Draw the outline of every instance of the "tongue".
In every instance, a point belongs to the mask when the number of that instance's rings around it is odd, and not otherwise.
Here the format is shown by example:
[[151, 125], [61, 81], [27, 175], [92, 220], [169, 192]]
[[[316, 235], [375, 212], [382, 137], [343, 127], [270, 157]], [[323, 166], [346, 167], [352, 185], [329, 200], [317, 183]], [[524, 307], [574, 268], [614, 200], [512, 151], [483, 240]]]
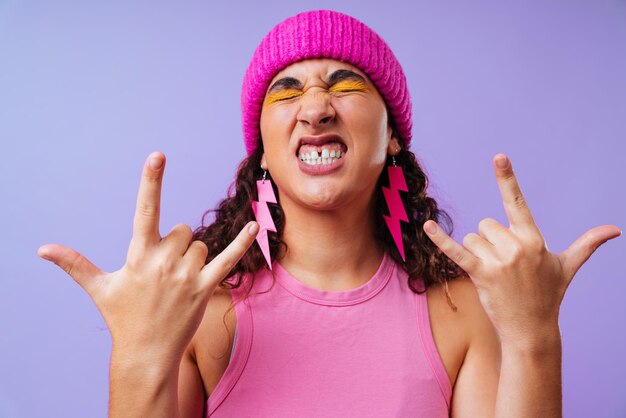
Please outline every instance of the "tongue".
[[318, 146], [306, 144], [302, 145], [299, 150], [298, 155], [304, 153], [309, 154], [314, 151], [321, 155], [322, 149], [326, 149], [330, 152], [334, 150], [336, 152], [343, 151], [342, 143], [334, 142], [330, 142], [322, 146]]

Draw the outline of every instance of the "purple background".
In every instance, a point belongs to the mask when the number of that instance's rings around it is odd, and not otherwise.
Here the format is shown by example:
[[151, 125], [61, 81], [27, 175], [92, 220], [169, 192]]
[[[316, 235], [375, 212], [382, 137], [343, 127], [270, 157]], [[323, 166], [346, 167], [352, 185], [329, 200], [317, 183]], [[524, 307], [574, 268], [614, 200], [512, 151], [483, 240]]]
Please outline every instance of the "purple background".
[[[432, 189], [457, 220], [457, 238], [474, 229], [484, 216], [505, 221], [491, 167], [491, 157], [500, 150], [510, 155], [533, 212], [552, 250], [561, 251], [586, 229], [607, 222], [626, 227], [626, 167], [626, 1], [579, 1], [459, 2], [424, 1], [266, 2], [140, 2], [34, 1], [0, 0], [0, 135], [2, 158], [0, 165], [0, 240], [0, 417], [106, 417], [110, 338], [96, 309], [82, 289], [56, 267], [35, 257], [39, 244], [58, 241], [82, 251], [104, 270], [115, 270], [123, 264], [130, 235], [136, 189], [144, 158], [153, 150], [163, 150], [168, 158], [163, 197], [162, 232], [181, 221], [196, 227], [201, 213], [223, 196], [243, 153], [238, 98], [245, 66], [263, 35], [277, 22], [302, 10], [329, 7], [357, 16], [386, 38], [406, 70], [414, 104], [414, 148], [434, 183]], [[625, 351], [626, 279], [622, 266], [626, 253], [624, 237], [607, 244], [580, 270], [563, 303], [561, 321], [564, 346], [564, 403], [566, 417], [626, 417]]]

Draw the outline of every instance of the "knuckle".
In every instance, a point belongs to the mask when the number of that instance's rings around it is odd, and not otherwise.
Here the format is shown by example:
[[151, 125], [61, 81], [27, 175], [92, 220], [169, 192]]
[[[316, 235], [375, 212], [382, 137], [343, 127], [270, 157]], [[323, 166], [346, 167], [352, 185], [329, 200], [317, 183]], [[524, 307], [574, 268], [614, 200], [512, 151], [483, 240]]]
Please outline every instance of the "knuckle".
[[240, 241], [236, 242], [234, 247], [233, 250], [233, 257], [235, 261], [239, 259], [248, 248], [250, 246], [243, 242]]
[[138, 270], [138, 267], [140, 263], [138, 257], [136, 255], [129, 252], [126, 259], [124, 266], [132, 271], [134, 271]]
[[197, 240], [196, 240], [191, 243], [191, 247], [192, 247], [205, 257], [208, 255], [208, 248], [205, 242]]
[[160, 173], [156, 173], [152, 170], [146, 169], [144, 172], [143, 178], [145, 182], [151, 185], [158, 184], [160, 180]]
[[495, 223], [497, 223], [498, 222], [491, 218], [485, 218], [480, 221], [478, 226], [479, 228], [479, 230], [484, 230], [493, 227]]
[[[209, 264], [214, 275], [222, 277], [229, 273], [238, 262], [249, 246], [243, 241], [239, 239], [235, 239], [228, 247], [214, 258]], [[207, 252], [208, 254], [208, 247]]]
[[502, 178], [508, 182], [515, 182], [517, 181], [514, 173], [510, 165], [509, 166], [502, 174]]
[[602, 242], [597, 241], [596, 237], [591, 236], [587, 236], [582, 242], [581, 248], [584, 253], [591, 254], [597, 250], [602, 243]]
[[174, 235], [179, 236], [181, 240], [183, 239], [187, 241], [187, 242], [191, 241], [192, 235], [193, 237], [193, 232], [190, 226], [180, 223], [182, 224], [176, 224], [172, 229], [169, 235]]
[[137, 209], [138, 213], [143, 216], [148, 217], [154, 217], [159, 211], [159, 207], [158, 205], [145, 202], [141, 202], [138, 206]]
[[585, 240], [584, 241], [584, 246], [587, 250], [594, 251], [607, 241], [607, 239], [606, 239], [600, 235], [595, 231], [587, 235]]
[[174, 225], [173, 229], [179, 232], [187, 234], [192, 234], [193, 232], [190, 226], [186, 224], [181, 223]]
[[512, 206], [518, 209], [524, 208], [527, 206], [526, 201], [523, 195], [516, 193], [512, 198], [510, 202]]
[[192, 276], [191, 272], [185, 269], [179, 269], [173, 274], [172, 275], [172, 279], [179, 284], [185, 286], [191, 285], [192, 281], [192, 279], [191, 281]]
[[168, 275], [175, 271], [178, 263], [171, 257], [161, 257], [158, 263], [158, 268], [162, 275]]
[[509, 256], [510, 262], [514, 262], [518, 261], [523, 258], [524, 254], [524, 250], [522, 246], [517, 241], [513, 241], [510, 246]]
[[225, 252], [220, 255], [218, 262], [219, 269], [225, 274], [231, 270], [235, 265], [239, 259], [238, 253], [237, 253], [233, 252]]
[[529, 241], [528, 245], [529, 249], [535, 254], [541, 254], [547, 251], [546, 245], [544, 240], [540, 238], [533, 238]]
[[62, 268], [69, 276], [73, 277], [76, 272], [76, 267], [78, 263], [82, 257], [82, 255], [78, 253], [76, 253], [69, 262], [65, 263], [62, 267]]
[[230, 260], [234, 260], [233, 263], [237, 261], [247, 249], [248, 247], [247, 243], [240, 239], [236, 239], [230, 244], [224, 252], [224, 255]]
[[131, 245], [128, 251], [126, 262], [126, 265], [133, 270], [140, 270], [142, 265], [144, 264], [145, 258], [145, 251], [139, 250], [136, 244], [135, 246], [131, 241]]
[[219, 264], [220, 270], [221, 271], [225, 273], [231, 270], [236, 263], [237, 262], [237, 258], [231, 253], [227, 253], [229, 254], [223, 254], [223, 257], [219, 260]]
[[463, 264], [463, 263], [465, 260], [465, 255], [462, 251], [458, 250], [454, 250], [452, 254], [452, 259], [455, 263], [459, 264]]
[[464, 236], [463, 241], [462, 241], [464, 246], [466, 246], [470, 245], [475, 242], [476, 242], [477, 236], [475, 233], [469, 233]]

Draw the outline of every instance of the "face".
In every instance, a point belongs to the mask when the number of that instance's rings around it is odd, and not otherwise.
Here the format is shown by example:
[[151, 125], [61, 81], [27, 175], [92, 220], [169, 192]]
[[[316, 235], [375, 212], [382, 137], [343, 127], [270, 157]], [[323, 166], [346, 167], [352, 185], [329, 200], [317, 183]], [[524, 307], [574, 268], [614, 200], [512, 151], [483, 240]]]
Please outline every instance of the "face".
[[355, 67], [335, 60], [315, 59], [294, 63], [276, 75], [270, 84], [264, 101], [260, 123], [264, 152], [262, 164], [270, 173], [279, 191], [282, 205], [291, 204], [322, 210], [330, 210], [353, 204], [370, 204], [376, 182], [385, 165], [387, 155], [395, 155], [400, 148], [390, 126], [384, 101], [367, 76]]

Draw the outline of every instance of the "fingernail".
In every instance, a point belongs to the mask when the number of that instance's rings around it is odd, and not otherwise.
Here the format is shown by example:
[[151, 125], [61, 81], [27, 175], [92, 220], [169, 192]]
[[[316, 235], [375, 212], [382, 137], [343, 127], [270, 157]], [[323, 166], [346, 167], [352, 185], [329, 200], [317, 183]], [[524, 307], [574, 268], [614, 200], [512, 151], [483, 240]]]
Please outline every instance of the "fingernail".
[[152, 157], [149, 161], [149, 163], [150, 167], [154, 170], [159, 170], [163, 165], [163, 159], [159, 157]]
[[425, 231], [429, 234], [435, 234], [437, 230], [437, 227], [435, 223], [433, 222], [427, 222], [424, 226]]
[[508, 158], [503, 154], [499, 154], [496, 158], [496, 166], [501, 169], [507, 168], [508, 164]]
[[254, 223], [248, 227], [248, 232], [250, 235], [254, 235], [258, 232], [259, 228], [258, 224], [256, 222]]
[[38, 251], [38, 256], [46, 260], [51, 261], [50, 255], [48, 253], [45, 249], [41, 249], [41, 247]]

